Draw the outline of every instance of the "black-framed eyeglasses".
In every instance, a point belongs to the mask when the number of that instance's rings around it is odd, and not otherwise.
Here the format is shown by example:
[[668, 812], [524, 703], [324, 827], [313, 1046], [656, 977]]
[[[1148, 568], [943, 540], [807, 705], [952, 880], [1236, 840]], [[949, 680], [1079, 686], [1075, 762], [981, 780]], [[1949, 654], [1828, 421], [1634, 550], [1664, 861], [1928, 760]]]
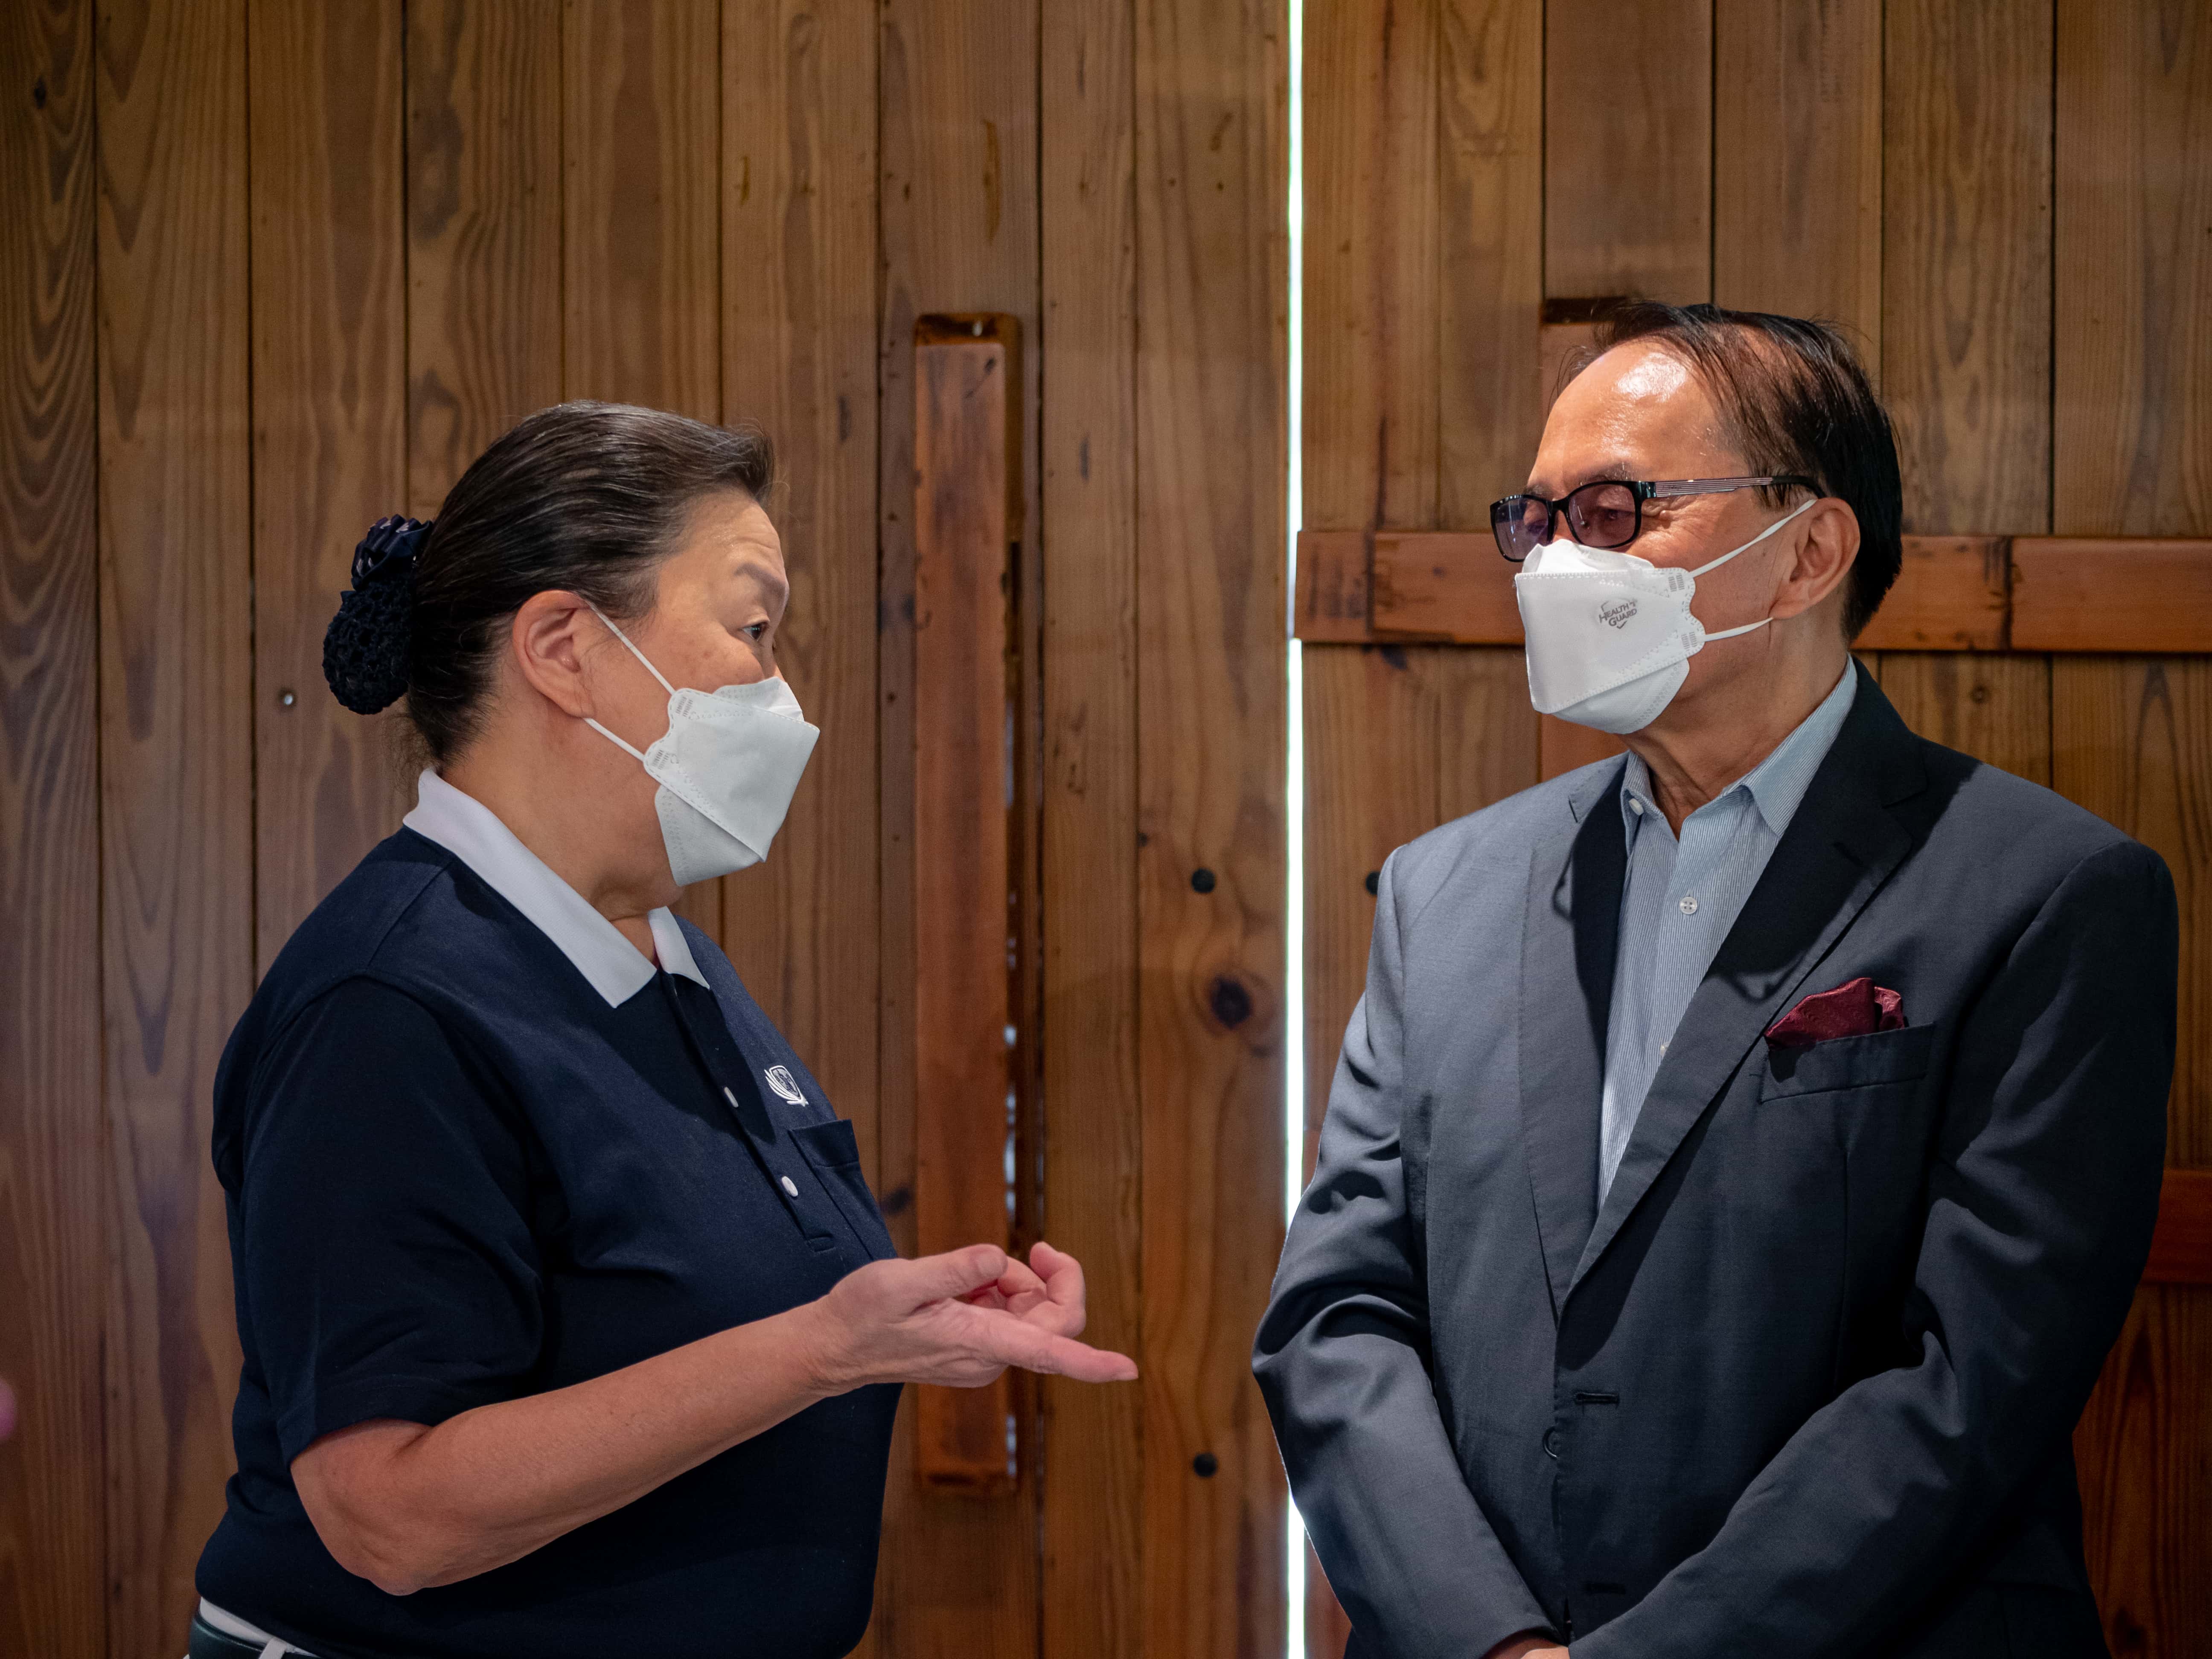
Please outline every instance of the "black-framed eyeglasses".
[[1589, 482], [1556, 500], [1529, 494], [1511, 495], [1492, 504], [1492, 532], [1502, 556], [1516, 563], [1551, 538], [1563, 513], [1577, 542], [1595, 549], [1616, 549], [1628, 545], [1640, 534], [1643, 504], [1649, 500], [1728, 493], [1751, 488], [1794, 486], [1818, 490], [1816, 480], [1792, 475], [1661, 481], [1603, 479]]

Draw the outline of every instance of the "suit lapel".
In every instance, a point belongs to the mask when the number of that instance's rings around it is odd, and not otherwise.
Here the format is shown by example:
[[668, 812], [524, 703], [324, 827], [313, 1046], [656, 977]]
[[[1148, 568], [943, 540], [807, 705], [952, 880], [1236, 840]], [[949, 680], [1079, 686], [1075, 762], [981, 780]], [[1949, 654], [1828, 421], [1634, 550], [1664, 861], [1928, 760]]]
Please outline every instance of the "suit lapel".
[[1916, 741], [1863, 668], [1851, 713], [1685, 1013], [1642, 1106], [1626, 1152], [1571, 1275], [1569, 1291], [1588, 1275], [1685, 1138], [1730, 1080], [1753, 1047], [1911, 849], [1916, 838], [1887, 808], [1922, 787]]
[[1594, 1222], [1603, 1064], [1626, 861], [1625, 832], [1615, 805], [1624, 763], [1603, 770], [1569, 803], [1581, 826], [1571, 839], [1538, 849], [1531, 871], [1522, 939], [1519, 1048], [1522, 1127], [1540, 1235], [1555, 1314], [1562, 1304]]

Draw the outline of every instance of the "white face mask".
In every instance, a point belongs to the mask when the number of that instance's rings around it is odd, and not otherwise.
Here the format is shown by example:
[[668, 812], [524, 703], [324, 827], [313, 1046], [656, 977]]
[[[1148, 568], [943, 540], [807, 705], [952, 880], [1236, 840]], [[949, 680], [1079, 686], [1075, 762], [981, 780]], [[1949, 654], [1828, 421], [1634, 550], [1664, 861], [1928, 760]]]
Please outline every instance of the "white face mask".
[[659, 784], [655, 805], [673, 878], [681, 886], [744, 869], [763, 860], [784, 817], [820, 732], [805, 720], [797, 697], [781, 677], [707, 692], [674, 688], [625, 635], [593, 606], [593, 612], [669, 692], [667, 732], [642, 753], [592, 719], [586, 723], [635, 757]]
[[1772, 618], [1709, 634], [1691, 612], [1696, 580], [1759, 544], [1817, 503], [1815, 497], [1741, 546], [1694, 570], [1660, 567], [1626, 551], [1593, 549], [1569, 541], [1554, 541], [1535, 549], [1513, 580], [1524, 628], [1528, 674], [1532, 702], [1538, 711], [1616, 735], [1633, 732], [1649, 725], [1669, 703], [1686, 679], [1687, 659], [1711, 641], [1751, 633]]

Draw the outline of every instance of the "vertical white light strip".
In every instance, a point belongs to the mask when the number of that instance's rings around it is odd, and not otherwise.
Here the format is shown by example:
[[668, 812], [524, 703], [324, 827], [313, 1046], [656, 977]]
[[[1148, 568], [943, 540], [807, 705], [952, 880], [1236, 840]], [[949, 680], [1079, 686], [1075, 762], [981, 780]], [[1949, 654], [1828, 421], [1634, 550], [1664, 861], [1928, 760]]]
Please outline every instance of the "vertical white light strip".
[[[1287, 369], [1286, 664], [1285, 916], [1284, 1144], [1285, 1223], [1293, 1213], [1302, 1189], [1305, 1094], [1304, 951], [1304, 825], [1302, 647], [1294, 632], [1297, 534], [1302, 521], [1303, 268], [1304, 154], [1303, 139], [1303, 0], [1288, 0]], [[1286, 1659], [1305, 1659], [1305, 1533], [1294, 1504], [1286, 1510]]]

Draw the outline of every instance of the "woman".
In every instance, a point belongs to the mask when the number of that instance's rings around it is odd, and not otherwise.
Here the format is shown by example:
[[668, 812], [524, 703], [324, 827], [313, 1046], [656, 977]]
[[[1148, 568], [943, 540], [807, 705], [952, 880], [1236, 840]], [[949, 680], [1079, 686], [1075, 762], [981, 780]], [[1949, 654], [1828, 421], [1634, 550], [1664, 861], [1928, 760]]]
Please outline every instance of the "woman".
[[787, 582], [766, 501], [771, 460], [764, 440], [641, 409], [572, 403], [526, 419], [468, 469], [433, 526], [386, 520], [363, 544], [325, 647], [325, 672], [342, 702], [366, 714], [399, 698], [428, 759], [415, 811], [318, 907], [280, 954], [229, 1043], [217, 1079], [215, 1160], [226, 1191], [243, 1364], [227, 1512], [200, 1560], [192, 1659], [264, 1653], [518, 1659], [841, 1655], [867, 1623], [890, 1425], [901, 1382], [982, 1384], [1010, 1364], [1099, 1382], [1134, 1376], [1128, 1360], [1083, 1346], [1084, 1281], [1074, 1261], [1040, 1243], [1026, 1267], [991, 1246], [900, 1261], [860, 1174], [854, 1137], [707, 938], [667, 910], [681, 888], [765, 855], [816, 737], [775, 665]]

